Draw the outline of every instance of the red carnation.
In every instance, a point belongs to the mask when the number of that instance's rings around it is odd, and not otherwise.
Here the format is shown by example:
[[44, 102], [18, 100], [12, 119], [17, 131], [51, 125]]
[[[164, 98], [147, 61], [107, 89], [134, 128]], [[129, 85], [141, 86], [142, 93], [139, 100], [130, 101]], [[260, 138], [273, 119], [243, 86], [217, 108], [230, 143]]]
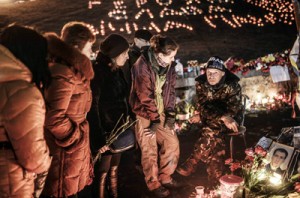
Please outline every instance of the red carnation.
[[255, 158], [253, 157], [255, 156], [246, 156], [245, 160], [247, 160], [251, 162], [253, 162]]
[[230, 164], [234, 161], [233, 160], [232, 158], [229, 158], [225, 160], [225, 165], [229, 165]]
[[255, 153], [263, 157], [266, 156], [267, 152], [260, 146], [256, 146], [255, 149]]
[[254, 156], [254, 152], [252, 148], [249, 148], [245, 150], [245, 154], [248, 156], [254, 157], [252, 156]]
[[232, 163], [230, 167], [231, 172], [233, 172], [239, 168], [241, 168], [241, 164], [238, 162], [234, 162], [236, 163]]

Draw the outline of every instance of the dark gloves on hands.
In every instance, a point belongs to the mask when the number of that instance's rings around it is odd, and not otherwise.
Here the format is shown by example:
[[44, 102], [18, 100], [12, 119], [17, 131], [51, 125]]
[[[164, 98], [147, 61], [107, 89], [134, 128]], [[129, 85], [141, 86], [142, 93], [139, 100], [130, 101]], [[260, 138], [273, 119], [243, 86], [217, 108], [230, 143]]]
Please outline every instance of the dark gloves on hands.
[[164, 127], [168, 127], [169, 129], [173, 130], [175, 126], [175, 112], [172, 111], [170, 112], [171, 111], [165, 113], [165, 120]]

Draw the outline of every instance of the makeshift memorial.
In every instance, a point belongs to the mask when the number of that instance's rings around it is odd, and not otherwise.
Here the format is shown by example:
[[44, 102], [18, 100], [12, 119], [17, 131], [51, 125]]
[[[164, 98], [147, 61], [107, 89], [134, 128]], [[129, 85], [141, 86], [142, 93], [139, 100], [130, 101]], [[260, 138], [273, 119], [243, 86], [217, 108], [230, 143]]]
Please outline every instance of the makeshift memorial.
[[[269, 162], [267, 159], [268, 152], [262, 146], [257, 145], [254, 150], [251, 148], [245, 150], [246, 157], [243, 161], [237, 162], [233, 162], [230, 158], [224, 162], [230, 165], [232, 172], [241, 167], [242, 169], [242, 174], [244, 181], [244, 197], [249, 198], [255, 198], [259, 197], [263, 198], [267, 198], [279, 196], [285, 196], [291, 193], [295, 192], [294, 187], [295, 182], [300, 180], [298, 174], [286, 179], [281, 175], [275, 172], [269, 172], [266, 170], [266, 166]], [[269, 156], [276, 154], [276, 149], [281, 149], [283, 148], [287, 150], [287, 155], [285, 160], [289, 161], [289, 157], [288, 155], [292, 155], [293, 148], [276, 142], [273, 142], [269, 150]]]

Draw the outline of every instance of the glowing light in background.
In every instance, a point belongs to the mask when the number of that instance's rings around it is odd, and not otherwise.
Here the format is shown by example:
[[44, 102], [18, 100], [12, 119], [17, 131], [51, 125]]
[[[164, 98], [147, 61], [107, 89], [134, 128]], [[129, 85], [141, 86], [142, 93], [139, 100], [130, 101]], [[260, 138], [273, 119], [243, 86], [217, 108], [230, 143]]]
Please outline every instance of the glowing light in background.
[[89, 1], [88, 6], [89, 9], [92, 9], [93, 7], [93, 5], [100, 5], [102, 2], [98, 0], [92, 0], [94, 1]]
[[143, 13], [146, 13], [152, 20], [154, 17], [152, 13], [149, 9], [141, 9], [141, 11], [140, 11], [135, 15], [135, 19], [139, 19]]
[[0, 0], [0, 3], [10, 3], [14, 1], [11, 0]]
[[274, 173], [273, 173], [272, 177], [271, 175], [269, 180], [270, 182], [270, 183], [274, 185], [278, 185], [282, 184], [282, 176], [280, 174]]
[[[108, 2], [112, 4], [112, 8], [107, 13], [109, 19], [102, 19], [97, 28], [99, 28], [98, 33], [104, 36], [109, 31], [121, 31], [130, 34], [137, 29], [142, 28], [155, 31], [158, 33], [162, 31], [169, 31], [173, 29], [182, 29], [188, 31], [193, 31], [194, 29], [189, 16], [200, 16], [203, 20], [210, 28], [215, 29], [222, 23], [232, 28], [243, 28], [245, 25], [250, 26], [263, 27], [267, 25], [275, 25], [279, 23], [286, 25], [294, 25], [295, 17], [294, 19], [293, 5], [292, 1], [288, 0], [209, 0], [205, 1], [197, 0], [186, 0], [179, 4], [177, 1], [171, 0], [157, 0], [153, 1], [143, 0], [135, 0], [135, 5], [138, 10], [136, 13], [130, 13], [128, 16], [128, 7], [124, 0], [116, 0]], [[104, 0], [87, 0], [87, 8], [91, 10], [101, 8]], [[249, 8], [249, 12], [244, 14], [240, 12], [237, 6], [238, 3], [248, 4], [249, 6], [254, 8]], [[24, 3], [36, 0], [0, 0], [0, 3]]]
[[[129, 19], [127, 12], [127, 7], [123, 0], [112, 1], [114, 8], [108, 12], [108, 16], [113, 20], [102, 20], [100, 26], [100, 35], [106, 35], [105, 26], [111, 31], [118, 31], [127, 32], [127, 34], [131, 34], [133, 30], [141, 28], [150, 30], [154, 30], [158, 33], [162, 31], [168, 31], [174, 29], [183, 29], [189, 31], [193, 31], [192, 25], [186, 17], [189, 16], [202, 16], [205, 23], [215, 30], [220, 23], [224, 23], [232, 28], [241, 28], [245, 25], [250, 25], [259, 27], [263, 27], [266, 25], [274, 25], [278, 23], [282, 23], [288, 25], [293, 25], [294, 20], [293, 6], [291, 1], [287, 0], [243, 0], [244, 3], [254, 6], [258, 9], [260, 9], [259, 14], [248, 13], [244, 15], [236, 11], [236, 4], [242, 0], [207, 0], [206, 5], [199, 0], [186, 0], [184, 5], [178, 7], [174, 6], [175, 1], [169, 0], [157, 0], [154, 2], [148, 2], [148, 0], [136, 0], [135, 3], [137, 8], [139, 8], [138, 12], [133, 14], [134, 19]], [[90, 0], [88, 6], [90, 10], [96, 5], [101, 6], [101, 0]], [[165, 20], [159, 20], [159, 24], [155, 21], [157, 10], [153, 10], [150, 8], [159, 9], [159, 18], [164, 19]], [[121, 27], [114, 23], [114, 21], [125, 21]], [[153, 4], [157, 5], [155, 8], [153, 8]], [[142, 25], [138, 24], [142, 21]]]

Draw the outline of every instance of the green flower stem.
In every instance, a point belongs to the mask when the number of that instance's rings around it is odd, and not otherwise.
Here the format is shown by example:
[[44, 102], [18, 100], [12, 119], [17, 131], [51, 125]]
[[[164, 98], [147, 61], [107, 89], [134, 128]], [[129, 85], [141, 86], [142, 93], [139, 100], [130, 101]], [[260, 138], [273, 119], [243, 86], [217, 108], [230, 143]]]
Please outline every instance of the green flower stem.
[[[109, 136], [106, 141], [106, 145], [104, 145], [109, 147], [120, 135], [134, 124], [138, 121], [136, 120], [130, 123], [129, 115], [128, 117], [127, 115], [126, 122], [118, 128], [117, 127], [117, 126], [121, 120], [123, 116], [123, 114], [122, 114], [115, 126], [113, 130], [111, 132]], [[94, 166], [96, 162], [101, 159], [101, 154], [100, 150], [99, 150], [96, 155], [92, 162], [93, 164]]]

